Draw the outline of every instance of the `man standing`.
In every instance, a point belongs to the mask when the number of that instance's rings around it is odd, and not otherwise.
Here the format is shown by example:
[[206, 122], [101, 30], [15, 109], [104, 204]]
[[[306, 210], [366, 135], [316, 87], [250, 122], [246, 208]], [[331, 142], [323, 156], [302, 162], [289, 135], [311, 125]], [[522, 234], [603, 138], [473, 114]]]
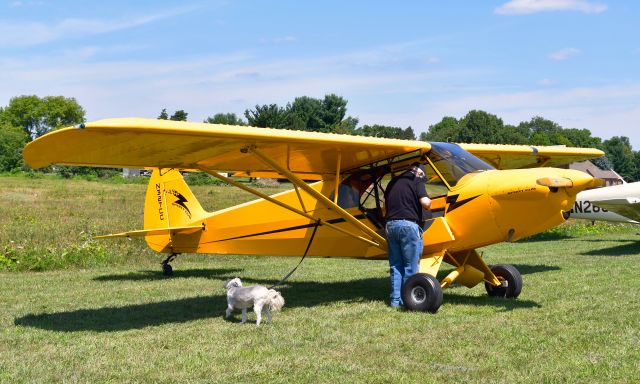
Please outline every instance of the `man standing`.
[[399, 307], [403, 304], [401, 296], [401, 290], [403, 285], [409, 277], [417, 273], [419, 269], [419, 260], [423, 250], [422, 209], [430, 209], [431, 202], [426, 193], [425, 180], [425, 166], [417, 162], [412, 164], [410, 169], [392, 179], [385, 192], [386, 224], [386, 232], [387, 236], [391, 286], [390, 307]]

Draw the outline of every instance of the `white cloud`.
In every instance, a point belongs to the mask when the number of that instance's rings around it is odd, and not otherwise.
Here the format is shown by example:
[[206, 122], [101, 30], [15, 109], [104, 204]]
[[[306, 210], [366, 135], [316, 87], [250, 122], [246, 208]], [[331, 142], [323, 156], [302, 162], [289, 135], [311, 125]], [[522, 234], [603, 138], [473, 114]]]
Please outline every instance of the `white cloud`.
[[24, 46], [35, 45], [65, 38], [108, 33], [133, 28], [193, 11], [194, 7], [175, 9], [150, 15], [112, 20], [82, 19], [68, 18], [54, 25], [49, 25], [42, 23], [22, 23], [5, 21], [0, 23], [0, 45], [11, 46]]
[[494, 9], [494, 13], [504, 15], [514, 15], [529, 14], [541, 12], [556, 11], [576, 11], [586, 13], [600, 13], [607, 10], [607, 4], [597, 3], [584, 0], [512, 0]]
[[[76, 98], [85, 109], [89, 120], [125, 116], [156, 117], [162, 108], [187, 110], [192, 121], [200, 121], [217, 112], [241, 113], [257, 104], [274, 103], [282, 105], [301, 95], [320, 97], [332, 92], [344, 96], [349, 102], [348, 115], [360, 118], [360, 124], [384, 124], [403, 127], [412, 126], [417, 133], [447, 116], [462, 117], [471, 109], [481, 109], [497, 115], [507, 123], [515, 124], [539, 115], [557, 122], [564, 127], [588, 128], [597, 136], [607, 138], [616, 135], [629, 136], [634, 147], [640, 149], [640, 136], [634, 133], [633, 122], [640, 122], [640, 83], [566, 89], [558, 87], [539, 87], [555, 83], [546, 78], [527, 91], [511, 92], [495, 88], [482, 88], [473, 81], [491, 74], [478, 70], [447, 70], [439, 65], [427, 66], [429, 56], [418, 52], [413, 44], [405, 43], [330, 56], [267, 61], [251, 52], [242, 51], [199, 57], [169, 57], [140, 60], [118, 60], [100, 61], [100, 53], [137, 48], [133, 46], [88, 46], [58, 54], [19, 60], [0, 57], [0, 106], [6, 105], [11, 97], [22, 94], [63, 95]], [[395, 65], [395, 60], [414, 60], [416, 66]]]
[[[276, 103], [283, 105], [299, 95], [322, 97], [328, 93], [336, 93], [350, 100], [350, 115], [355, 116], [372, 109], [372, 105], [399, 95], [425, 93], [425, 83], [438, 83], [481, 76], [477, 71], [461, 70], [447, 70], [434, 66], [424, 66], [430, 57], [416, 53], [416, 48], [426, 41], [414, 41], [329, 56], [268, 61], [247, 52], [238, 52], [208, 57], [165, 57], [161, 59], [100, 61], [101, 54], [118, 48], [113, 47], [87, 46], [53, 55], [17, 60], [0, 57], [0, 105], [6, 104], [11, 97], [22, 94], [74, 96], [86, 108], [88, 120], [111, 117], [126, 116], [156, 117], [162, 107], [187, 110], [191, 120], [201, 120], [217, 112], [232, 112], [240, 114], [257, 104]], [[364, 108], [362, 112], [352, 108], [360, 99]]]
[[579, 51], [581, 50], [574, 48], [565, 48], [558, 51], [550, 53], [548, 56], [550, 59], [558, 61], [563, 61], [581, 52]]

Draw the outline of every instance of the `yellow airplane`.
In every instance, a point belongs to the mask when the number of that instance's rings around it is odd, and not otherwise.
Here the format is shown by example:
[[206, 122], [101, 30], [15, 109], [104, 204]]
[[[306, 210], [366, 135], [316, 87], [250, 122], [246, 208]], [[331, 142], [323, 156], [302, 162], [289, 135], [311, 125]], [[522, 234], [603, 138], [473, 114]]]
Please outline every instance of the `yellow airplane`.
[[[475, 248], [506, 241], [512, 241], [544, 231], [565, 221], [579, 191], [602, 184], [599, 180], [576, 170], [550, 168], [497, 170], [469, 152], [474, 151], [496, 164], [551, 166], [603, 156], [597, 149], [545, 147], [472, 145], [465, 150], [457, 144], [388, 139], [261, 128], [129, 118], [102, 120], [52, 132], [29, 143], [23, 151], [24, 159], [34, 168], [57, 164], [115, 167], [149, 167], [153, 169], [146, 195], [143, 230], [125, 232], [102, 237], [123, 237], [142, 236], [152, 250], [169, 254], [163, 263], [164, 274], [172, 274], [171, 262], [179, 253], [202, 253], [387, 259], [387, 246], [384, 234], [384, 188], [391, 174], [405, 171], [415, 160], [425, 164], [427, 171], [427, 190], [432, 200], [431, 218], [425, 223], [424, 246], [419, 273], [408, 280], [402, 292], [404, 304], [410, 309], [436, 312], [443, 302], [442, 288], [456, 282], [470, 288], [484, 282], [488, 295], [515, 298], [521, 293], [522, 279], [516, 268], [506, 264], [488, 266]], [[257, 196], [257, 200], [211, 213], [204, 210], [185, 182], [179, 170], [202, 171]], [[286, 178], [294, 185], [292, 190], [270, 196], [224, 175], [223, 170], [251, 176]], [[456, 268], [440, 281], [435, 278], [443, 262]]]

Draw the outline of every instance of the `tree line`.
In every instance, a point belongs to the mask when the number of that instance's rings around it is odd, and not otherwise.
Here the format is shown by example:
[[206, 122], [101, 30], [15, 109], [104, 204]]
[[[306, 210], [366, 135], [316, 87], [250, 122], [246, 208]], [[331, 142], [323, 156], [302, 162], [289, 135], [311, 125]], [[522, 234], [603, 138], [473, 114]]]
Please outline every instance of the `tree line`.
[[[541, 117], [534, 117], [517, 125], [504, 124], [503, 120], [495, 115], [481, 110], [472, 110], [460, 118], [445, 116], [437, 123], [429, 126], [427, 131], [420, 134], [419, 140], [470, 143], [545, 145], [564, 145], [574, 147], [592, 147], [601, 149], [606, 153], [606, 157], [593, 161], [603, 169], [613, 169], [629, 181], [640, 180], [640, 151], [634, 151], [627, 136], [615, 136], [607, 140], [594, 136], [588, 129], [564, 128], [552, 121]], [[217, 113], [205, 119], [204, 123], [262, 127], [414, 140], [418, 139], [410, 126], [405, 128], [375, 124], [358, 126], [359, 118], [347, 115], [347, 100], [335, 94], [327, 94], [322, 99], [305, 96], [299, 97], [283, 106], [272, 104], [257, 105], [253, 108], [246, 109], [243, 117], [230, 113]], [[85, 110], [75, 99], [61, 96], [48, 96], [41, 98], [34, 95], [13, 97], [7, 106], [0, 108], [0, 172], [28, 170], [22, 159], [21, 152], [26, 143], [52, 130], [85, 122]], [[86, 167], [56, 167], [55, 171], [66, 176], [86, 172], [101, 173], [99, 169]], [[157, 119], [187, 121], [188, 113], [181, 109], [170, 114], [163, 108]]]

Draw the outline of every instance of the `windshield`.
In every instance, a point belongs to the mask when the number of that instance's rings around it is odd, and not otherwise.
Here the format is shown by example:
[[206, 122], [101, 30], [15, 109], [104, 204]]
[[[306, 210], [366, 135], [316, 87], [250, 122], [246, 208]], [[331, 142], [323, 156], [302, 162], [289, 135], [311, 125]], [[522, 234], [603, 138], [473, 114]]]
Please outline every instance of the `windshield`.
[[480, 171], [490, 170], [494, 168], [470, 153], [464, 150], [456, 144], [446, 143], [432, 142], [430, 151], [428, 157], [449, 185], [451, 187], [455, 186], [460, 179], [467, 174]]

